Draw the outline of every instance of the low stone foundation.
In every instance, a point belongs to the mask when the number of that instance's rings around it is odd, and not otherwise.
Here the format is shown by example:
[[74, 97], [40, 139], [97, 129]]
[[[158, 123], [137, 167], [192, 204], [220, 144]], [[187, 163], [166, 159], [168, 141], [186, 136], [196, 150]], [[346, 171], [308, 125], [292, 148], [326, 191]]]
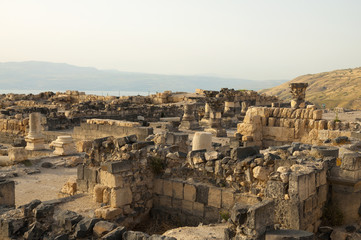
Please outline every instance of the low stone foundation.
[[118, 137], [128, 136], [133, 134], [137, 136], [139, 140], [145, 140], [145, 138], [153, 133], [153, 129], [149, 127], [142, 127], [139, 123], [135, 122], [129, 122], [117, 120], [101, 119], [90, 119], [85, 123], [81, 123], [80, 127], [75, 127], [73, 133], [73, 138], [77, 139], [86, 140], [99, 138], [111, 136]]

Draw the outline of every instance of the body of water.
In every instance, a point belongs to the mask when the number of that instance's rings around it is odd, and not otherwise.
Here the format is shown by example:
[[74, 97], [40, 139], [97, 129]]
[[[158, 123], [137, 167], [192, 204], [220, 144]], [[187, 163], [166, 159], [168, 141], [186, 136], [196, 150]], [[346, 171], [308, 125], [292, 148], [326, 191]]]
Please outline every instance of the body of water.
[[[139, 95], [142, 96], [146, 96], [152, 94], [154, 94], [154, 92], [150, 92], [124, 91], [99, 91], [81, 90], [77, 90], [80, 92], [84, 92], [87, 94], [97, 95], [102, 96], [135, 96]], [[21, 90], [18, 89], [14, 90], [0, 90], [0, 94], [6, 94], [10, 93], [19, 94], [38, 94], [42, 92], [51, 91], [55, 93], [58, 92], [66, 92], [63, 90]]]

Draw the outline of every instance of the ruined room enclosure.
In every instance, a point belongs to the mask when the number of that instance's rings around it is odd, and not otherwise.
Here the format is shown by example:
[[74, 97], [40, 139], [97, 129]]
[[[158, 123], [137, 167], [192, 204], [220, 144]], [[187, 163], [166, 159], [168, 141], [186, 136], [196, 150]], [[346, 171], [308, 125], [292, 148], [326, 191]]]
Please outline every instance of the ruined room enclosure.
[[[254, 93], [223, 89], [219, 91], [206, 91], [193, 94], [174, 94], [167, 92], [147, 97], [114, 98], [89, 96], [74, 92], [34, 96], [3, 112], [0, 127], [1, 137], [16, 146], [7, 150], [7, 164], [49, 157], [75, 154], [72, 159], [64, 157], [64, 163], [76, 168], [76, 179], [67, 182], [62, 189], [58, 200], [37, 202], [21, 208], [26, 210], [10, 210], [1, 222], [3, 236], [22, 236], [36, 233], [49, 237], [59, 236], [61, 229], [66, 236], [104, 237], [107, 233], [97, 231], [106, 224], [109, 233], [146, 236], [160, 233], [179, 226], [195, 226], [225, 222], [221, 230], [224, 238], [251, 239], [261, 239], [267, 236], [277, 236], [281, 234], [278, 229], [293, 229], [287, 235], [312, 239], [313, 233], [324, 236], [339, 234], [341, 230], [319, 232], [320, 227], [331, 225], [353, 224], [359, 220], [360, 196], [359, 184], [361, 168], [360, 145], [358, 141], [361, 128], [358, 122], [341, 122], [323, 119], [322, 112], [311, 105], [303, 106], [304, 90], [294, 93], [300, 95], [294, 103], [297, 108], [285, 107], [274, 98], [261, 96]], [[84, 224], [93, 228], [99, 221], [91, 219], [102, 219], [93, 234], [80, 231]], [[2, 205], [14, 205], [15, 198], [11, 194], [1, 199]], [[15, 187], [9, 176], [1, 185], [8, 192]], [[74, 208], [76, 201], [81, 203], [77, 213], [60, 211]], [[30, 109], [36, 111], [41, 108], [53, 110], [42, 111], [43, 115], [31, 113]], [[46, 208], [50, 208], [49, 215], [41, 215]], [[344, 234], [351, 236], [358, 234], [356, 230]], [[79, 196], [88, 196], [89, 204]], [[250, 105], [268, 105], [268, 107], [255, 107]], [[82, 211], [82, 206], [91, 211]], [[48, 107], [49, 101], [55, 106]], [[57, 226], [49, 229], [49, 224]], [[348, 205], [342, 204], [345, 198]], [[3, 105], [10, 104], [7, 99]], [[49, 141], [52, 149], [48, 148]]]

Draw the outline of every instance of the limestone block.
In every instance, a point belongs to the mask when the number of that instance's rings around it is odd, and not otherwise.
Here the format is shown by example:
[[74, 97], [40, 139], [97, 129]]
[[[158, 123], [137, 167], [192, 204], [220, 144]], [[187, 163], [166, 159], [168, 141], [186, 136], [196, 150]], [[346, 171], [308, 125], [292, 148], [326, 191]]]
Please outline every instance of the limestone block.
[[172, 181], [167, 180], [163, 180], [163, 194], [166, 196], [172, 197], [173, 195], [173, 186]]
[[173, 198], [172, 201], [172, 208], [174, 209], [181, 210], [182, 208], [182, 199], [177, 199]]
[[163, 193], [163, 181], [162, 179], [158, 179], [158, 178], [154, 180], [153, 191], [155, 193], [159, 195], [162, 195]]
[[191, 201], [186, 200], [182, 200], [182, 209], [185, 213], [190, 214], [194, 213], [193, 212], [193, 202]]
[[347, 232], [344, 228], [336, 228], [338, 229], [333, 229], [332, 234], [331, 232], [330, 239], [333, 240], [344, 240], [348, 239], [349, 234]]
[[172, 184], [172, 196], [175, 198], [179, 199], [183, 199], [183, 182], [179, 182], [173, 181]]
[[267, 124], [267, 118], [263, 117], [261, 117], [261, 122], [262, 126], [266, 126]]
[[304, 202], [304, 214], [306, 214], [312, 212], [312, 197], [307, 198]]
[[212, 223], [219, 221], [220, 216], [219, 209], [215, 207], [205, 206], [204, 211], [204, 221], [205, 223], [209, 223], [214, 222]]
[[162, 207], [168, 208], [172, 208], [172, 198], [167, 196], [159, 196], [159, 205]]
[[119, 207], [123, 207], [124, 205], [131, 204], [132, 202], [132, 192], [130, 188], [128, 187], [124, 188], [116, 189], [113, 188], [111, 191], [110, 205], [115, 208]]
[[212, 187], [209, 188], [208, 197], [208, 205], [213, 207], [220, 208], [221, 206], [221, 199], [222, 195], [221, 194], [222, 190], [218, 188]]
[[268, 180], [268, 176], [270, 172], [269, 171], [267, 168], [259, 166], [255, 166], [257, 167], [253, 168], [253, 174], [254, 178], [255, 178], [262, 181], [266, 181]]
[[190, 201], [196, 201], [196, 187], [193, 185], [185, 183], [184, 186], [184, 199]]
[[70, 178], [64, 185], [61, 190], [60, 192], [64, 194], [70, 195], [70, 196], [74, 195], [77, 191], [77, 184], [76, 179]]
[[323, 185], [327, 183], [327, 171], [328, 170], [324, 169], [320, 172], [320, 185]]
[[280, 108], [274, 108], [273, 115], [273, 117], [277, 118], [280, 111]]
[[290, 108], [288, 109], [287, 110], [287, 118], [291, 118], [292, 115], [295, 110], [296, 109]]
[[93, 198], [94, 196], [94, 201], [98, 203], [103, 203], [103, 193], [106, 188], [105, 186], [98, 184], [96, 185], [95, 185], [94, 189], [93, 193], [94, 191]]
[[323, 204], [327, 201], [328, 189], [328, 185], [326, 184], [324, 185], [320, 185], [322, 186], [318, 187], [317, 191], [317, 195], [318, 203], [319, 206]]
[[224, 208], [229, 209], [233, 207], [234, 203], [234, 192], [231, 190], [222, 190], [222, 208]]
[[279, 199], [283, 199], [286, 192], [286, 188], [285, 184], [279, 181], [275, 181], [271, 180], [269, 181], [267, 181], [267, 185], [265, 191], [265, 196], [269, 198]]
[[327, 129], [330, 130], [334, 130], [335, 128], [335, 122], [333, 120], [329, 120], [327, 124]]
[[319, 121], [317, 121], [315, 120], [313, 128], [315, 129], [319, 129]]
[[[314, 114], [315, 111], [313, 109], [309, 109], [308, 115], [308, 119], [313, 119], [313, 118]], [[315, 120], [321, 120], [319, 119], [314, 119]], [[322, 119], [322, 114], [321, 116]], [[322, 109], [321, 112], [322, 113]]]
[[3, 205], [13, 207], [15, 206], [15, 182], [13, 181], [2, 181], [4, 182], [0, 182], [0, 206]]
[[205, 160], [208, 161], [213, 161], [218, 159], [219, 155], [220, 154], [216, 151], [208, 151], [204, 153], [205, 157]]
[[320, 120], [319, 123], [318, 127], [320, 130], [324, 130], [327, 129], [327, 122], [328, 124], [327, 120]]
[[95, 210], [95, 214], [97, 218], [101, 218], [107, 220], [111, 220], [115, 219], [123, 214], [123, 210], [121, 208], [103, 207]]
[[308, 195], [308, 178], [307, 174], [302, 174], [297, 172], [293, 172], [290, 174], [289, 185], [289, 192], [291, 199], [299, 197], [300, 201], [303, 201], [307, 199]]
[[321, 120], [322, 119], [322, 115], [323, 111], [321, 110], [317, 110], [313, 111], [313, 114], [312, 119], [317, 120]]
[[307, 178], [308, 186], [308, 194], [309, 196], [315, 193], [316, 191], [316, 187], [315, 172], [310, 172], [312, 173], [308, 174], [308, 180]]
[[110, 203], [111, 190], [109, 188], [105, 188], [103, 192], [103, 203], [108, 204]]
[[195, 216], [202, 217], [204, 216], [204, 204], [196, 202], [193, 202], [193, 213]]
[[88, 140], [81, 140], [83, 141], [78, 141], [76, 144], [76, 148], [78, 152], [89, 152], [92, 146], [92, 142], [94, 141]]
[[88, 190], [88, 181], [86, 180], [78, 179], [76, 180], [77, 184], [77, 191], [83, 192], [87, 192]]
[[100, 183], [105, 186], [110, 188], [123, 187], [124, 185], [124, 180], [121, 174], [114, 174], [110, 173], [107, 171], [100, 170]]
[[256, 231], [259, 235], [263, 235], [269, 226], [273, 226], [274, 222], [274, 202], [270, 200], [263, 200], [263, 201], [256, 204], [252, 206], [248, 209], [247, 214], [246, 226], [251, 229]]
[[194, 135], [192, 143], [192, 148], [193, 152], [195, 150], [205, 149], [208, 150], [208, 151], [212, 149], [212, 134], [208, 132], [196, 132]]
[[280, 230], [276, 230], [268, 231], [266, 233], [265, 240], [284, 240], [288, 239], [299, 240], [314, 240], [314, 234], [311, 232], [304, 231], [300, 230], [289, 230], [284, 229]]
[[8, 156], [10, 161], [15, 162], [20, 162], [28, 159], [27, 151], [22, 147], [12, 147], [8, 149]]
[[276, 119], [275, 118], [271, 118], [271, 116], [268, 120], [268, 126], [272, 127], [276, 125], [275, 124]]
[[361, 169], [361, 154], [359, 153], [346, 153], [343, 158], [342, 161], [341, 165], [341, 169], [346, 170], [350, 170], [352, 171]]

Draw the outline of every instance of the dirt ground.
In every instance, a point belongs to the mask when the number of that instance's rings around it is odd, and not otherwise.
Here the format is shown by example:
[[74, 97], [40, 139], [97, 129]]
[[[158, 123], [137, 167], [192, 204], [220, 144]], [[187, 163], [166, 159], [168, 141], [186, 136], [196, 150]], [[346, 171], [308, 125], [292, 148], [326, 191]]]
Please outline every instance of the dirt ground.
[[223, 224], [214, 224], [206, 225], [195, 227], [183, 227], [169, 230], [163, 234], [163, 235], [171, 237], [175, 237], [178, 240], [208, 240], [212, 239], [217, 240], [223, 240], [224, 238], [224, 229], [228, 227], [227, 223]]
[[[28, 161], [26, 165], [22, 164], [6, 167], [0, 167], [0, 175], [15, 175], [16, 177], [9, 178], [15, 182], [15, 203], [17, 207], [28, 203], [33, 200], [38, 199], [42, 201], [54, 200], [59, 198], [58, 194], [65, 183], [70, 179], [76, 179], [77, 175], [77, 168], [75, 167], [69, 168], [64, 166], [66, 160], [62, 157], [50, 157], [37, 160]], [[91, 195], [87, 194], [77, 194], [75, 198], [71, 201], [66, 202], [59, 205], [59, 210], [64, 209], [68, 209], [90, 217], [94, 217], [94, 210], [99, 207], [100, 204], [94, 202]], [[48, 162], [54, 165], [52, 168], [44, 168], [40, 166], [43, 162]]]
[[337, 114], [334, 112], [323, 113], [323, 119], [328, 120], [335, 120], [337, 116], [337, 118], [342, 121], [357, 122], [357, 118], [360, 119], [361, 119], [361, 111], [350, 111], [352, 112], [337, 113]]

